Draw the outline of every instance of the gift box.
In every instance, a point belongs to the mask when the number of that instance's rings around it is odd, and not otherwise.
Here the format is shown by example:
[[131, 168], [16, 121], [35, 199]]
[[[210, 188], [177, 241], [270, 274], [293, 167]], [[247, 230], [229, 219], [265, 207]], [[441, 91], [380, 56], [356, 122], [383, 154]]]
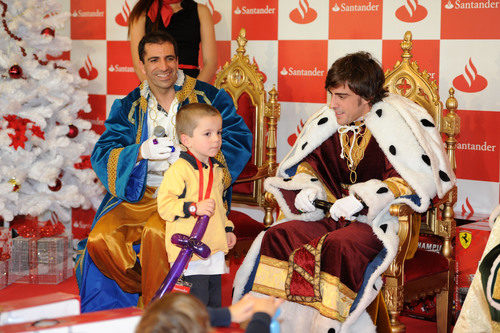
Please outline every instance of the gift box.
[[35, 273], [36, 275], [37, 257], [37, 242], [38, 238], [34, 237], [28, 238], [19, 236], [14, 238], [12, 242], [12, 253], [9, 266], [9, 272], [8, 276], [9, 280], [9, 284], [14, 282], [19, 283], [34, 283]]
[[[79, 296], [61, 292], [40, 296], [25, 298], [14, 301], [0, 302], [0, 325], [4, 325], [31, 322], [48, 318], [54, 318], [66, 316], [79, 315], [80, 313], [80, 300]], [[4, 327], [2, 326], [0, 331], [4, 332]]]
[[37, 259], [36, 270], [32, 273], [34, 273], [33, 283], [48, 284], [58, 284], [64, 280], [64, 268], [65, 260], [67, 260], [68, 254], [67, 238], [63, 237], [47, 237], [38, 239], [37, 244]]
[[73, 254], [72, 239], [69, 237], [65, 237], [65, 245], [63, 267], [63, 280], [65, 280], [74, 275], [74, 261]]
[[6, 287], [9, 283], [8, 278], [9, 264], [9, 260], [2, 260], [4, 261], [0, 261], [0, 290]]
[[455, 308], [457, 318], [461, 309], [471, 283], [473, 279], [491, 231], [487, 219], [485, 218], [478, 221], [457, 227], [457, 235], [455, 239], [455, 254], [456, 258], [455, 271]]
[[13, 239], [13, 246], [11, 262], [9, 269], [9, 282], [24, 283], [57, 284], [73, 274], [73, 264], [71, 256], [69, 254], [69, 241], [67, 237], [59, 236], [53, 237], [33, 238], [17, 237]]
[[0, 261], [7, 260], [11, 257], [12, 245], [12, 234], [9, 228], [7, 227], [0, 227]]
[[142, 310], [134, 307], [126, 308], [87, 313], [76, 316], [71, 316], [49, 319], [40, 320], [21, 324], [2, 326], [2, 332], [6, 333], [17, 332], [28, 332], [32, 331], [41, 332], [85, 332], [100, 333], [117, 332], [126, 333], [128, 332], [133, 333], [142, 315]]

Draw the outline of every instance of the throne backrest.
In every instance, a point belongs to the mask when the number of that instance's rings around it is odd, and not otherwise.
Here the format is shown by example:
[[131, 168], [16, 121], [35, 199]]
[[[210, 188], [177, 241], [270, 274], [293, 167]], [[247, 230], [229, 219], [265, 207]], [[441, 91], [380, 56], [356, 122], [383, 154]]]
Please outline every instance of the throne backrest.
[[264, 178], [273, 175], [277, 165], [276, 160], [276, 133], [277, 121], [280, 115], [280, 106], [277, 100], [277, 92], [274, 87], [269, 93], [269, 102], [267, 98], [267, 94], [264, 88], [264, 78], [256, 63], [251, 63], [245, 49], [247, 41], [246, 36], [246, 30], [242, 28], [237, 39], [238, 47], [230, 62], [227, 62], [216, 76], [215, 84], [216, 88], [222, 88], [232, 97], [238, 113], [243, 118], [253, 135], [252, 154], [251, 158], [233, 187], [232, 202], [243, 203], [251, 205], [262, 205], [264, 196], [263, 183]]
[[[450, 95], [446, 102], [447, 114], [443, 114], [443, 104], [440, 99], [438, 87], [435, 81], [431, 79], [426, 70], [421, 71], [416, 61], [412, 61], [412, 35], [410, 31], [407, 31], [401, 44], [402, 52], [401, 60], [397, 61], [393, 69], [385, 71], [385, 86], [390, 93], [395, 93], [403, 96], [415, 102], [425, 108], [433, 118], [436, 126], [445, 138], [445, 148], [454, 171], [456, 169], [455, 152], [457, 142], [455, 138], [458, 134], [460, 129], [460, 119], [455, 111], [458, 105], [454, 95], [454, 89], [450, 88], [449, 93]], [[427, 217], [423, 222], [420, 229], [423, 232], [435, 234], [443, 237], [449, 240], [454, 231], [451, 226], [444, 226], [442, 221], [438, 221], [438, 217], [439, 213], [436, 209], [432, 209], [427, 213]], [[456, 202], [456, 188], [450, 192], [450, 202]], [[451, 220], [449, 217], [444, 223], [450, 224]]]

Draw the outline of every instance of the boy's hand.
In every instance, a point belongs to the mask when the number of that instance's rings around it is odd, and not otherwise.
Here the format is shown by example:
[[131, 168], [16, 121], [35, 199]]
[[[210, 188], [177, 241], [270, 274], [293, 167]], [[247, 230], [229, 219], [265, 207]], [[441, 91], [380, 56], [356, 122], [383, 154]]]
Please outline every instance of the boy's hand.
[[228, 249], [232, 249], [236, 243], [237, 237], [236, 239], [236, 235], [232, 232], [226, 232], [227, 243], [228, 245]]
[[229, 306], [229, 310], [231, 315], [231, 321], [236, 323], [240, 323], [249, 319], [250, 319], [254, 312], [253, 309], [254, 303], [256, 298], [247, 293], [242, 299], [233, 305]]
[[214, 213], [215, 209], [215, 203], [214, 199], [210, 198], [197, 202], [196, 207], [196, 215], [200, 216], [205, 215], [209, 216], [207, 217], [212, 217]]
[[257, 298], [254, 302], [254, 306], [253, 308], [254, 312], [263, 312], [269, 314], [270, 317], [273, 317], [275, 313], [278, 308], [284, 301], [284, 299], [277, 298], [269, 296], [270, 297], [264, 298]]

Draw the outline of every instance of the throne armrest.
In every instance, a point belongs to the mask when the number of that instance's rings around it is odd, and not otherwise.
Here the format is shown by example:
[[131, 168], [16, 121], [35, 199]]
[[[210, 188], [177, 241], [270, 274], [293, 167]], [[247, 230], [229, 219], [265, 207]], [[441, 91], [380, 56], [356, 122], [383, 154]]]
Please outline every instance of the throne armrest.
[[254, 175], [241, 177], [236, 180], [235, 183], [241, 183], [255, 181], [261, 179], [263, 179], [274, 176], [276, 171], [277, 166], [271, 167], [271, 169], [266, 165], [256, 168], [256, 172], [253, 174]]

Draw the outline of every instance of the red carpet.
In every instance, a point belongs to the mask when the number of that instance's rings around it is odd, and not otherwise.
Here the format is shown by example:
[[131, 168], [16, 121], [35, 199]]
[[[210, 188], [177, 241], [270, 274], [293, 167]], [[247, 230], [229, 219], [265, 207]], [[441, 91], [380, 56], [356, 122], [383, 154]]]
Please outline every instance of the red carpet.
[[[30, 284], [17, 284], [15, 283], [1, 290], [0, 291], [0, 301], [14, 301], [22, 298], [49, 294], [55, 292], [63, 292], [78, 295], [78, 288], [76, 283], [76, 279], [74, 276], [56, 285]], [[407, 333], [437, 332], [436, 323], [407, 317], [401, 317], [401, 321], [407, 326]], [[230, 305], [230, 299], [232, 291], [232, 279], [234, 278], [235, 270], [231, 269], [232, 273], [225, 276], [222, 283], [222, 301], [225, 306]], [[222, 329], [217, 332], [237, 332], [240, 330]]]

